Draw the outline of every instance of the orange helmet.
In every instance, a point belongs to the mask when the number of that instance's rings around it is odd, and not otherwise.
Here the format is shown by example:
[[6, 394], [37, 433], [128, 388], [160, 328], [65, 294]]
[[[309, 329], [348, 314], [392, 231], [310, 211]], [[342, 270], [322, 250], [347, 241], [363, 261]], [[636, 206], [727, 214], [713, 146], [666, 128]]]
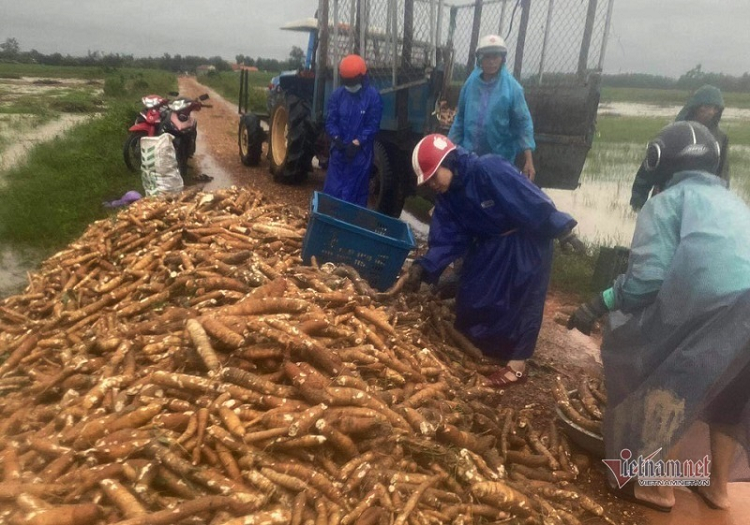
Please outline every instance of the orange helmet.
[[359, 55], [351, 54], [342, 59], [339, 65], [339, 70], [340, 76], [344, 79], [353, 79], [358, 76], [366, 74], [367, 70], [366, 64], [363, 58]]
[[431, 134], [424, 137], [417, 145], [413, 151], [412, 158], [412, 166], [417, 176], [417, 184], [420, 185], [424, 183], [433, 176], [437, 169], [449, 153], [456, 149], [456, 145], [451, 142], [448, 138], [440, 134]]

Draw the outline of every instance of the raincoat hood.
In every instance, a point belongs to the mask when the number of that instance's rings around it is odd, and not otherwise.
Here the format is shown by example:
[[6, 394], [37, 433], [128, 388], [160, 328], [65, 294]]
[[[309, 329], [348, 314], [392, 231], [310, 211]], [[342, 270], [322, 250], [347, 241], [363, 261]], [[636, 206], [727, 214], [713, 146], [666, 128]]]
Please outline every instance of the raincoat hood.
[[725, 106], [723, 96], [719, 88], [709, 85], [705, 85], [698, 89], [691, 97], [676, 117], [675, 121], [693, 120], [695, 111], [699, 106], [706, 105], [713, 105], [720, 108], [712, 122], [707, 127], [713, 130], [718, 126], [720, 120]]

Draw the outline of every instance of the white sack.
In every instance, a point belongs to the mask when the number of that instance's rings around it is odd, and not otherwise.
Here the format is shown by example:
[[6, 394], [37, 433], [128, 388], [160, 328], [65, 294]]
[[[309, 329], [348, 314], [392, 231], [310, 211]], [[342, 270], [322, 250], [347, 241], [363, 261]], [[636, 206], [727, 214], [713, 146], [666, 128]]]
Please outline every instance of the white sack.
[[153, 137], [142, 137], [140, 141], [141, 157], [141, 169], [142, 183], [147, 196], [153, 196], [171, 192], [179, 192], [183, 190], [183, 180], [179, 173], [175, 152], [172, 142], [173, 136], [167, 133]]

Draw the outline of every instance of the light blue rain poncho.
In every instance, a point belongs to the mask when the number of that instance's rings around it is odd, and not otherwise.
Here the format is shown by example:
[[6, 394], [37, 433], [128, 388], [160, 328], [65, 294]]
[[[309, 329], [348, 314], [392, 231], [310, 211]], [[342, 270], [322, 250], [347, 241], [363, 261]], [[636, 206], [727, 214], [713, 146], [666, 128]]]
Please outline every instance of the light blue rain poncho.
[[532, 120], [524, 95], [522, 87], [503, 65], [498, 75], [488, 82], [481, 79], [482, 70], [478, 67], [473, 71], [461, 89], [456, 115], [448, 136], [451, 141], [480, 156], [489, 153], [498, 154], [513, 163], [518, 154], [528, 149], [533, 151], [536, 147]]
[[623, 449], [629, 449], [635, 457], [644, 456], [662, 448], [661, 460], [697, 418], [711, 422], [724, 414], [705, 408], [731, 383], [739, 377], [739, 395], [732, 398], [728, 412], [736, 412], [739, 432], [736, 437], [747, 449], [750, 426], [748, 367], [750, 360], [750, 208], [726, 188], [726, 182], [706, 172], [684, 171], [674, 175], [663, 192], [646, 202], [636, 224], [627, 273], [618, 277], [612, 288], [602, 294], [611, 311], [604, 332], [602, 352], [608, 398], [604, 429], [607, 458], [618, 459]]

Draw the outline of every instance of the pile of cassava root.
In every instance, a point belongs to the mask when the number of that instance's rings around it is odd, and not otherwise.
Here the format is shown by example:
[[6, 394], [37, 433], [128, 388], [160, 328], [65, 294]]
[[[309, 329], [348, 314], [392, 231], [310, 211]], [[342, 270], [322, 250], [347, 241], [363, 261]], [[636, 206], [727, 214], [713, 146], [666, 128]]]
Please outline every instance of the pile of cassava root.
[[209, 193], [188, 192], [175, 197], [139, 201], [112, 218], [94, 223], [79, 240], [46, 261], [23, 293], [0, 301], [0, 463], [0, 523], [41, 525], [155, 525], [174, 524], [315, 525], [521, 523], [570, 524], [611, 522], [600, 505], [573, 487], [578, 470], [564, 436], [547, 424], [536, 427], [522, 408], [504, 406], [501, 393], [487, 386], [483, 374], [490, 366], [453, 327], [450, 306], [427, 294], [376, 293], [349, 266], [301, 266], [300, 253], [307, 214], [267, 202], [257, 193], [233, 188]]

